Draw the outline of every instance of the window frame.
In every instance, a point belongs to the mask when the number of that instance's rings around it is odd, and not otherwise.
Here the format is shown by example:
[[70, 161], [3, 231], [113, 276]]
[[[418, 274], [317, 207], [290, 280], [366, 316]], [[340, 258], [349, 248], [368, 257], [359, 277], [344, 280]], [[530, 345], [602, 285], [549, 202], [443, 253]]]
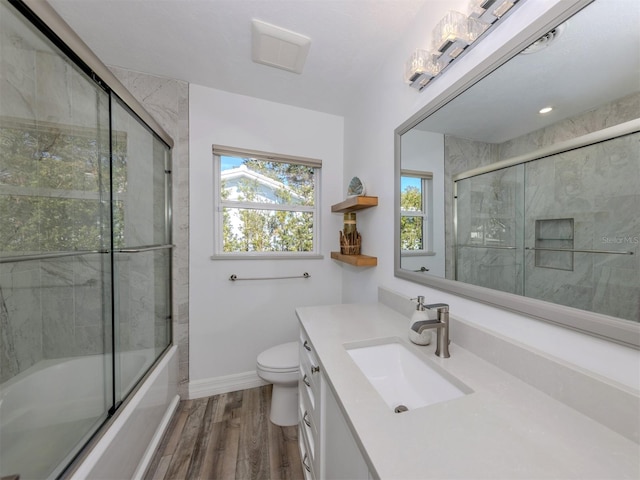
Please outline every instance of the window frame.
[[[321, 223], [320, 198], [320, 188], [322, 161], [318, 159], [245, 149], [214, 144], [212, 148], [213, 168], [213, 215], [214, 239], [212, 260], [229, 259], [261, 260], [286, 259], [322, 259], [323, 257], [320, 253], [320, 228]], [[249, 158], [271, 162], [276, 162], [308, 166], [314, 169], [313, 182], [314, 191], [313, 206], [244, 201], [223, 200], [221, 196], [222, 179], [221, 160], [223, 156], [242, 158]], [[313, 247], [312, 251], [307, 252], [287, 251], [265, 252], [248, 251], [224, 252], [223, 223], [224, 219], [223, 208], [232, 208], [271, 211], [302, 212], [311, 213], [313, 221], [312, 239]]]
[[[400, 217], [415, 217], [422, 218], [422, 249], [410, 250], [404, 250], [400, 248], [401, 257], [432, 255], [436, 254], [432, 251], [433, 239], [433, 211], [432, 213], [433, 203], [432, 199], [433, 193], [433, 173], [428, 171], [422, 171], [402, 169], [400, 173], [400, 181], [402, 184], [402, 178], [408, 177], [420, 179], [421, 187], [421, 211], [415, 211], [403, 210], [400, 204]], [[400, 247], [403, 242], [400, 241]], [[402, 235], [402, 230], [399, 234]]]

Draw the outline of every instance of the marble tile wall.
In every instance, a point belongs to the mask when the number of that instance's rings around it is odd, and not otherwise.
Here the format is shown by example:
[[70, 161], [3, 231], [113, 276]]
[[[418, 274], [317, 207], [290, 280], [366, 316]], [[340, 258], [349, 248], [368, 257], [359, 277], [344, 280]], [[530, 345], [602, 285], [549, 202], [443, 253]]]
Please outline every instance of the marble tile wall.
[[2, 334], [0, 338], [0, 384], [43, 359], [42, 306], [38, 293], [32, 286], [39, 283], [40, 273], [39, 267], [31, 262], [4, 264], [0, 265], [0, 330]]
[[107, 342], [110, 338], [110, 328], [105, 330], [105, 323], [110, 321], [109, 297], [105, 297], [105, 291], [110, 291], [109, 262], [101, 255], [88, 255], [48, 260], [38, 262], [41, 270], [38, 284], [32, 285], [33, 290], [39, 294], [42, 310], [42, 351], [44, 360], [102, 353], [111, 349]]
[[640, 118], [640, 92], [622, 98], [600, 107], [571, 118], [563, 120], [547, 127], [516, 138], [498, 145], [496, 161], [510, 158], [539, 149], [543, 147], [584, 135], [628, 121]]
[[[636, 255], [583, 253], [563, 254], [574, 256], [572, 269], [527, 268], [525, 272], [525, 294], [531, 297], [640, 322], [640, 259], [637, 254], [640, 241], [640, 193], [637, 188], [640, 183], [640, 134], [632, 134], [527, 164], [525, 190], [525, 246], [535, 245], [535, 220], [573, 218], [573, 248], [581, 250], [613, 251], [618, 252], [633, 251]], [[534, 252], [526, 252], [527, 266], [534, 265]]]

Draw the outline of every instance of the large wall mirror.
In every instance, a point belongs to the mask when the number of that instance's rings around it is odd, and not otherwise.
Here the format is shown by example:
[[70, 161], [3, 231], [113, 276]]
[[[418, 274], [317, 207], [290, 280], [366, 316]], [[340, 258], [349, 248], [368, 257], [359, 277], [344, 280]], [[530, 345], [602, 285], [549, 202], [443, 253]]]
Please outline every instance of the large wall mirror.
[[575, 8], [541, 26], [546, 33], [519, 40], [525, 48], [488, 74], [475, 72], [475, 78], [463, 80], [396, 130], [395, 276], [549, 321], [638, 348], [640, 344], [640, 28], [640, 3], [635, 0], [574, 1]]

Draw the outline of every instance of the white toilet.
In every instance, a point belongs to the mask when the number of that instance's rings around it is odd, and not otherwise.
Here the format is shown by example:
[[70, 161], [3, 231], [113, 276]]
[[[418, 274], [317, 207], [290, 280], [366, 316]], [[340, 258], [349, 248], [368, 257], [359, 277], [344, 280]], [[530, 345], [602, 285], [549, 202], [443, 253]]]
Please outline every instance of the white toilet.
[[257, 373], [259, 377], [268, 382], [273, 384], [270, 417], [271, 422], [280, 426], [292, 426], [298, 424], [298, 385], [299, 373], [298, 342], [295, 341], [274, 346], [260, 353], [257, 358]]

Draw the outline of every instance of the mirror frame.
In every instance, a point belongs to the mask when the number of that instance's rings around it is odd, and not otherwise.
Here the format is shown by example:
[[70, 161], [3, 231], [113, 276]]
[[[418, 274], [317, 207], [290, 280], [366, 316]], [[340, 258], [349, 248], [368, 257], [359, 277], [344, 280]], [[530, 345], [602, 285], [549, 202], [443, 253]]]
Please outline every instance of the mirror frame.
[[560, 3], [546, 12], [519, 33], [510, 41], [500, 47], [484, 61], [448, 87], [432, 101], [397, 128], [394, 133], [394, 276], [466, 298], [595, 336], [640, 350], [640, 324], [610, 316], [591, 312], [470, 284], [409, 271], [401, 269], [400, 234], [400, 194], [401, 136], [419, 123], [505, 63], [543, 35], [568, 19], [594, 0], [572, 0]]

